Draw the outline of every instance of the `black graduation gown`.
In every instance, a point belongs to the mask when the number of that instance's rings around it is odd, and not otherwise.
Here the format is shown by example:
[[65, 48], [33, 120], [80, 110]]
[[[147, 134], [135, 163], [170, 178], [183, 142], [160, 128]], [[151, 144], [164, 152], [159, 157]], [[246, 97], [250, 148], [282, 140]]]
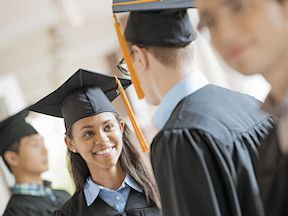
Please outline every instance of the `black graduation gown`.
[[162, 130], [157, 134], [152, 143], [151, 150], [152, 165], [159, 188], [162, 202], [163, 215], [168, 216], [218, 216], [263, 215], [263, 206], [261, 200], [254, 170], [254, 166], [257, 158], [258, 148], [268, 133], [268, 129], [272, 127], [272, 119], [259, 110], [259, 102], [249, 96], [212, 85], [207, 85], [180, 101]]
[[277, 136], [277, 128], [272, 128], [271, 132], [265, 142], [259, 150], [260, 159], [256, 169], [257, 173], [258, 181], [261, 194], [263, 201], [266, 216], [288, 216], [288, 157], [283, 155], [280, 150], [279, 146], [279, 142]]
[[18, 195], [16, 194], [12, 195], [7, 205], [6, 209], [4, 213], [4, 216], [51, 216], [53, 212], [61, 206], [70, 196], [67, 192], [60, 190], [53, 190], [53, 192], [56, 198], [56, 202], [52, 201], [49, 197], [43, 197], [28, 195]]
[[53, 215], [56, 216], [161, 216], [160, 212], [153, 202], [148, 205], [145, 195], [142, 193], [140, 193], [135, 190], [131, 188], [128, 198], [124, 213], [120, 213], [116, 210], [104, 202], [101, 198], [97, 197], [93, 204], [87, 207], [85, 198], [83, 190], [77, 192], [62, 206], [60, 210], [55, 211]]

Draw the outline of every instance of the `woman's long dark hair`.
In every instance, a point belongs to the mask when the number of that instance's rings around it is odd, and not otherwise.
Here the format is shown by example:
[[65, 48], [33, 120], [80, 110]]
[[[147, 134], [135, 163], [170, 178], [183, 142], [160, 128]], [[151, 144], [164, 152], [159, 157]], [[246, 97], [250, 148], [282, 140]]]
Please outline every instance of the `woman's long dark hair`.
[[[125, 123], [123, 134], [123, 148], [119, 159], [121, 164], [123, 168], [130, 176], [134, 178], [136, 182], [140, 185], [144, 192], [148, 201], [150, 199], [154, 201], [159, 208], [160, 206], [160, 201], [158, 189], [156, 185], [155, 180], [153, 175], [149, 164], [145, 161], [143, 159], [137, 148], [132, 144], [136, 142], [133, 138], [131, 131]], [[90, 176], [90, 172], [86, 163], [82, 157], [78, 153], [74, 153], [68, 150], [68, 158], [69, 162], [68, 164], [70, 173], [74, 181], [76, 187], [76, 191], [82, 190], [84, 186], [86, 179]], [[73, 140], [72, 127], [68, 129], [66, 134], [69, 138]], [[115, 116], [118, 122], [124, 121], [116, 115]]]

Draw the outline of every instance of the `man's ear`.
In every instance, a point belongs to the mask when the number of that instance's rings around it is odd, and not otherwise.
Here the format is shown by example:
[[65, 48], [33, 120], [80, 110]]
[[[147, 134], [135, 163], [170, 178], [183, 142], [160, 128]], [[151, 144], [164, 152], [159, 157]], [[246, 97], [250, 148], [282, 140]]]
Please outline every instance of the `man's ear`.
[[77, 151], [75, 147], [74, 146], [73, 140], [71, 139], [67, 136], [65, 136], [64, 140], [67, 147], [71, 152], [76, 153]]
[[132, 45], [132, 47], [131, 48], [134, 54], [134, 63], [138, 64], [142, 69], [146, 70], [148, 66], [149, 65], [147, 52], [148, 52], [146, 48], [143, 48], [136, 45]]
[[14, 167], [18, 165], [19, 163], [19, 158], [17, 153], [13, 151], [9, 151], [9, 150], [4, 153], [4, 158], [9, 165], [10, 167]]

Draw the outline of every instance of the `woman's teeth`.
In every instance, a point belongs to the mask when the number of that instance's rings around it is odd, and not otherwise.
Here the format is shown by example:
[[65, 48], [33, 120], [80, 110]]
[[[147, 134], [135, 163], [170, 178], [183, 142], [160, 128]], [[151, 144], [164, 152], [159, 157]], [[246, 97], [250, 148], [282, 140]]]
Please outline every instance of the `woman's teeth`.
[[111, 152], [113, 148], [114, 147], [110, 147], [105, 149], [104, 149], [96, 152], [97, 155], [102, 155], [111, 153]]

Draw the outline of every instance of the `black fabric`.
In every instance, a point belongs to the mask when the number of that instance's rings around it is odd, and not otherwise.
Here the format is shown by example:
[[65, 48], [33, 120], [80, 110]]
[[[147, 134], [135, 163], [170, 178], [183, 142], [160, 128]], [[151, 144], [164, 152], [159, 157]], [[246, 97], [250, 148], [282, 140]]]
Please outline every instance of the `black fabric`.
[[60, 210], [55, 211], [53, 215], [56, 216], [160, 216], [161, 214], [159, 210], [151, 200], [148, 205], [146, 198], [144, 194], [138, 192], [131, 188], [128, 199], [125, 209], [125, 213], [120, 213], [116, 210], [107, 204], [98, 197], [96, 199], [91, 206], [87, 207], [85, 198], [84, 193], [82, 190], [74, 194], [72, 198], [63, 205]]
[[12, 195], [7, 205], [6, 209], [4, 213], [4, 216], [51, 216], [53, 212], [61, 206], [70, 196], [67, 192], [60, 190], [53, 190], [53, 193], [56, 197], [56, 202], [52, 201], [49, 197], [43, 197], [27, 195]]
[[8, 150], [10, 146], [19, 141], [22, 137], [29, 136], [34, 134], [38, 134], [38, 132], [29, 124], [25, 121], [25, 119], [29, 112], [28, 110], [24, 109], [16, 114], [7, 118], [0, 123], [0, 155], [3, 156], [6, 150]]
[[[109, 76], [81, 69], [80, 69], [75, 73], [69, 79], [56, 90], [33, 105], [29, 108], [33, 111], [53, 116], [64, 118], [66, 129], [70, 128], [72, 124], [80, 119], [93, 115], [95, 115], [104, 112], [116, 112], [116, 110], [111, 103], [118, 95], [117, 91], [118, 87], [114, 77]], [[130, 80], [124, 79], [119, 79], [121, 82], [124, 89], [126, 89], [131, 84]]]
[[[180, 9], [184, 9], [189, 8], [196, 7], [196, 1], [192, 0], [160, 0], [157, 2], [137, 3], [137, 0], [113, 0], [113, 6], [112, 8], [114, 13], [124, 12], [139, 11], [145, 11], [150, 10], [148, 11], [157, 10]], [[129, 3], [131, 4], [126, 4]]]
[[259, 150], [260, 158], [259, 162], [257, 166], [257, 175], [260, 189], [264, 205], [265, 211], [266, 216], [288, 216], [288, 205], [287, 207], [288, 199], [288, 158], [282, 154], [279, 148], [279, 141], [277, 137], [277, 128], [272, 128], [271, 132], [265, 142]]
[[183, 47], [189, 44], [196, 39], [196, 33], [193, 29], [187, 10], [164, 10], [162, 11], [149, 11], [131, 12], [129, 16], [125, 31], [125, 36], [126, 40], [133, 44], [138, 44], [148, 46], [173, 47]]
[[151, 150], [152, 165], [159, 188], [161, 197], [164, 216], [202, 215], [217, 216], [250, 216], [264, 215], [263, 206], [261, 200], [254, 169], [258, 156], [258, 148], [269, 133], [269, 129], [273, 127], [273, 119], [260, 111], [258, 101], [246, 95], [211, 85], [208, 85], [183, 99], [174, 110], [170, 118], [164, 127], [153, 140]]

